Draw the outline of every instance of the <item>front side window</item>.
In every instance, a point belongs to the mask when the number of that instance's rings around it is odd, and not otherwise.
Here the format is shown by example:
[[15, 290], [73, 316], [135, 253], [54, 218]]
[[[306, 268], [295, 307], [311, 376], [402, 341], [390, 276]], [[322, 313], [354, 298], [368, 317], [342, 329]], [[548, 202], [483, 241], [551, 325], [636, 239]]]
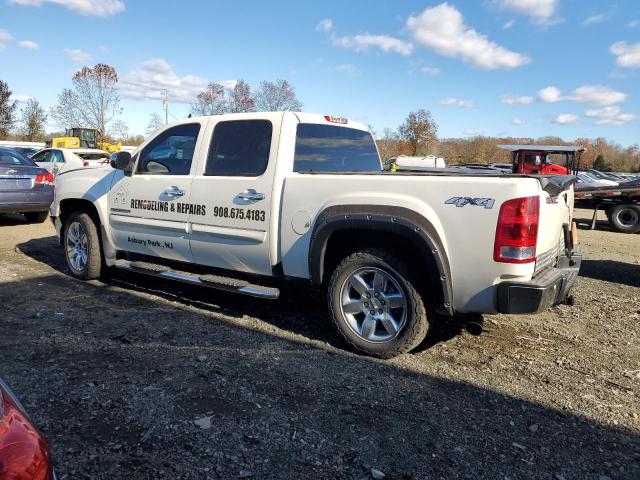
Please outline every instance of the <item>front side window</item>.
[[272, 138], [272, 123], [267, 120], [236, 120], [218, 122], [214, 131], [204, 176], [247, 176], [254, 177], [263, 174], [267, 168]]
[[141, 153], [137, 168], [137, 173], [144, 174], [175, 175], [188, 175], [191, 169], [191, 165], [200, 128], [200, 124], [184, 124], [169, 129], [161, 133], [146, 146]]
[[369, 132], [357, 129], [328, 125], [300, 123], [297, 127], [296, 145], [294, 161], [294, 171], [299, 172], [377, 172], [381, 171], [381, 164], [374, 140]]

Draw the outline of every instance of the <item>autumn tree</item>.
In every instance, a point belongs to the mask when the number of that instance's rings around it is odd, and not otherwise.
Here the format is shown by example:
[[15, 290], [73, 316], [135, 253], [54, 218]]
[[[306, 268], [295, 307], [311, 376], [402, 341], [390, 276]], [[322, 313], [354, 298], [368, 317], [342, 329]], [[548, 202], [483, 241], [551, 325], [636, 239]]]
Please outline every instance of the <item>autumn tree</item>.
[[227, 113], [228, 109], [228, 101], [223, 84], [214, 82], [210, 82], [205, 89], [198, 94], [191, 106], [191, 113], [196, 116], [217, 115]]
[[258, 111], [300, 111], [303, 105], [296, 96], [294, 87], [286, 80], [278, 80], [275, 82], [262, 81], [256, 95], [256, 107]]
[[163, 127], [165, 124], [161, 117], [158, 113], [151, 113], [149, 121], [145, 132], [147, 135], [151, 135]]
[[437, 142], [437, 136], [438, 126], [428, 110], [421, 109], [414, 112], [410, 112], [403, 124], [399, 126], [399, 134], [402, 139], [408, 143], [410, 155], [417, 155], [435, 153]]
[[30, 141], [41, 139], [45, 134], [45, 128], [48, 117], [44, 109], [36, 99], [29, 98], [21, 109], [20, 113], [21, 117], [21, 132], [25, 140]]
[[256, 100], [253, 98], [249, 84], [242, 80], [238, 80], [234, 88], [231, 92], [229, 100], [229, 109], [231, 113], [242, 113], [255, 111]]
[[12, 91], [10, 91], [7, 83], [1, 80], [0, 81], [0, 138], [6, 137], [16, 121], [14, 115], [16, 108], [18, 102], [11, 100]]
[[77, 127], [97, 129], [100, 139], [106, 136], [108, 123], [121, 111], [119, 105], [120, 100], [117, 90], [118, 76], [117, 72], [112, 66], [104, 64], [98, 64], [93, 67], [84, 67], [73, 75], [72, 82], [72, 88], [63, 90], [58, 97], [58, 103], [54, 111], [53, 116], [61, 128]]

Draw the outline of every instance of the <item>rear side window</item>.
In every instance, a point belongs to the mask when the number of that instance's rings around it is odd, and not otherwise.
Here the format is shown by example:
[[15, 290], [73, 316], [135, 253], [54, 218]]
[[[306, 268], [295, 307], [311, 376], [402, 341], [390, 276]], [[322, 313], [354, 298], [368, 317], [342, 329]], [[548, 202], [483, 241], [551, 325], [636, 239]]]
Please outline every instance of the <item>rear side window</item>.
[[161, 133], [148, 144], [141, 153], [136, 173], [146, 174], [189, 175], [200, 128], [200, 124], [183, 124], [169, 129]]
[[373, 138], [369, 132], [355, 129], [330, 125], [310, 124], [301, 123], [297, 127], [296, 145], [294, 161], [294, 171], [299, 172], [377, 172], [381, 171], [380, 161]]
[[35, 164], [32, 160], [18, 152], [12, 152], [4, 150], [0, 152], [0, 166], [35, 166]]
[[267, 120], [238, 120], [218, 122], [214, 130], [204, 175], [209, 176], [258, 176], [264, 173], [267, 167], [272, 139], [272, 123]]

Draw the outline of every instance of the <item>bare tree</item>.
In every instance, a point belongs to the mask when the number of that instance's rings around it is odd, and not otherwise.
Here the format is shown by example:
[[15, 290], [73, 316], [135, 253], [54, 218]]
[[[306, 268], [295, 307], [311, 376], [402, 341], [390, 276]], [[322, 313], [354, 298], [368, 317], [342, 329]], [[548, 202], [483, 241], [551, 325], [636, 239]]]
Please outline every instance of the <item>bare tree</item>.
[[249, 84], [248, 84], [242, 80], [238, 80], [230, 95], [230, 107], [229, 109], [231, 113], [242, 113], [255, 111], [255, 107], [256, 101], [251, 94], [251, 90]]
[[294, 89], [287, 80], [278, 80], [274, 82], [265, 81], [261, 82], [258, 92], [256, 94], [256, 106], [258, 111], [300, 111], [303, 105], [296, 96]]
[[435, 148], [437, 145], [437, 137], [438, 125], [433, 119], [430, 112], [427, 110], [421, 109], [415, 112], [410, 112], [404, 123], [399, 126], [399, 134], [402, 139], [408, 143], [410, 155], [435, 153]]
[[228, 109], [228, 100], [223, 85], [215, 82], [210, 82], [204, 90], [198, 94], [191, 106], [191, 113], [196, 116], [213, 115], [227, 113]]
[[111, 136], [118, 140], [123, 141], [127, 140], [129, 136], [129, 128], [127, 124], [123, 121], [118, 119], [113, 121], [109, 129]]
[[23, 108], [21, 108], [21, 132], [26, 141], [31, 141], [37, 140], [44, 137], [47, 118], [48, 117], [45, 111], [36, 99], [30, 98], [26, 102]]
[[160, 129], [164, 127], [165, 124], [161, 117], [158, 113], [153, 113], [150, 115], [150, 119], [145, 132], [147, 135], [151, 135]]
[[58, 98], [58, 103], [53, 115], [60, 127], [75, 127], [94, 128], [98, 130], [99, 138], [106, 136], [108, 123], [120, 112], [119, 103], [120, 99], [116, 88], [118, 81], [118, 73], [112, 66], [104, 64], [98, 64], [93, 67], [84, 67], [72, 77], [73, 89], [63, 89]]
[[10, 91], [7, 83], [1, 80], [0, 81], [0, 138], [6, 137], [13, 126], [15, 122], [14, 113], [18, 102], [11, 100], [12, 91]]

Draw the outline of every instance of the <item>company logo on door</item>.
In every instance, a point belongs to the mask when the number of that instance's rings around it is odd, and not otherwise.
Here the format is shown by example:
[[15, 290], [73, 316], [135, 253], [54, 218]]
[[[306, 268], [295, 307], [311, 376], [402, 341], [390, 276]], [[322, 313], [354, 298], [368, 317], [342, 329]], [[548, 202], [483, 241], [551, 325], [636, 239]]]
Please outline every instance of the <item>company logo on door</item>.
[[130, 204], [130, 209], [174, 213], [178, 213], [188, 215], [206, 215], [206, 206], [201, 204], [196, 204], [151, 200], [135, 199], [131, 199]]

